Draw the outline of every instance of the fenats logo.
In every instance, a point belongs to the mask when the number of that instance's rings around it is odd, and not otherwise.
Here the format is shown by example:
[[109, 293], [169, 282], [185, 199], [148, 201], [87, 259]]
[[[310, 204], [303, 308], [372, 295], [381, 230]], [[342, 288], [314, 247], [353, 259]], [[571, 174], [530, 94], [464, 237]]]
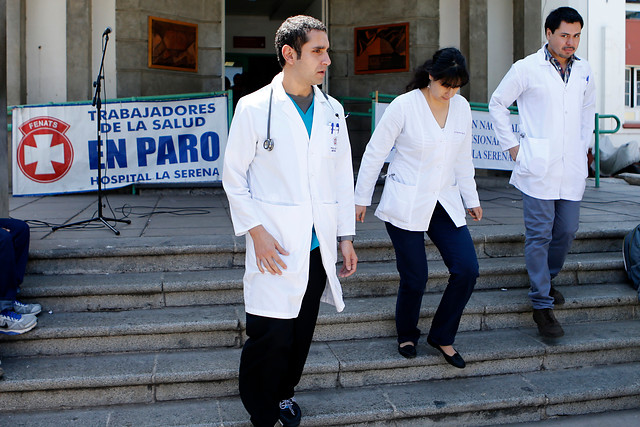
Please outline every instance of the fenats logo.
[[54, 117], [36, 117], [23, 123], [19, 128], [23, 136], [18, 146], [17, 153], [17, 163], [23, 174], [33, 181], [40, 183], [52, 183], [64, 177], [71, 167], [74, 155], [72, 144], [65, 134], [70, 125]]

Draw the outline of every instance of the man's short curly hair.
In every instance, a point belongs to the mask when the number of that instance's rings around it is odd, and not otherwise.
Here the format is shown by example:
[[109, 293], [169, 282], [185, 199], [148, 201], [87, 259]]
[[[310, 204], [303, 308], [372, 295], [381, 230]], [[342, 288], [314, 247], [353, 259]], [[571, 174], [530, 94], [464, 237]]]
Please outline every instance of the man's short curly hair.
[[296, 52], [299, 59], [302, 52], [302, 47], [308, 40], [307, 34], [312, 30], [317, 30], [327, 32], [326, 26], [319, 20], [310, 16], [302, 15], [298, 15], [287, 18], [281, 25], [276, 32], [275, 41], [275, 46], [278, 62], [282, 68], [286, 62], [282, 54], [282, 48], [286, 45], [291, 46]]

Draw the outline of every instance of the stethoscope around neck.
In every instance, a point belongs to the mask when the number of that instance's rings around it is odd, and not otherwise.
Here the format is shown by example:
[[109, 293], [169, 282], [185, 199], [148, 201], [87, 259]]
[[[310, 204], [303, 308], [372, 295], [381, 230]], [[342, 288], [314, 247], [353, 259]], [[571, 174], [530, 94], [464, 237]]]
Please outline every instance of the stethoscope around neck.
[[[271, 112], [272, 106], [273, 88], [271, 88], [270, 93], [268, 113], [267, 128], [267, 136], [263, 143], [263, 148], [268, 151], [272, 151], [274, 147], [274, 141], [270, 137], [270, 130]], [[331, 104], [329, 100], [328, 96], [325, 92], [321, 90], [321, 92], [327, 101], [330, 107], [337, 118], [339, 118], [339, 114], [335, 110]], [[345, 119], [349, 116], [345, 115]], [[315, 95], [315, 88], [314, 93]]]

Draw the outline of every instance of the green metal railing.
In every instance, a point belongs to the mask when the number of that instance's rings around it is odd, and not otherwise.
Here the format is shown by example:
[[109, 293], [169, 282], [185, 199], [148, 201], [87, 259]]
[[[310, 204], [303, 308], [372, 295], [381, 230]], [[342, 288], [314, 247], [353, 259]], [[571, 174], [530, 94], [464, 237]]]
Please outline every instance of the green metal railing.
[[[615, 133], [619, 130], [621, 126], [621, 122], [619, 118], [614, 115], [601, 114], [595, 113], [595, 129], [594, 127], [595, 138], [594, 160], [595, 166], [595, 185], [598, 189], [600, 182], [600, 157], [599, 140], [601, 134], [611, 134]], [[615, 129], [611, 130], [604, 130], [600, 129], [600, 119], [614, 119], [616, 123]]]

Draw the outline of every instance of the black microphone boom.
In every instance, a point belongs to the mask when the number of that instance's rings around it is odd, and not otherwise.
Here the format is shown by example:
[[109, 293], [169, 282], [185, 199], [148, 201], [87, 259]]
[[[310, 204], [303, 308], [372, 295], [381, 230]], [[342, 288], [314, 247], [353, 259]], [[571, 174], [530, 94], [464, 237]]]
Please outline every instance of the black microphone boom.
[[103, 36], [105, 36], [111, 33], [112, 31], [111, 27], [107, 27], [103, 33], [102, 37]]

